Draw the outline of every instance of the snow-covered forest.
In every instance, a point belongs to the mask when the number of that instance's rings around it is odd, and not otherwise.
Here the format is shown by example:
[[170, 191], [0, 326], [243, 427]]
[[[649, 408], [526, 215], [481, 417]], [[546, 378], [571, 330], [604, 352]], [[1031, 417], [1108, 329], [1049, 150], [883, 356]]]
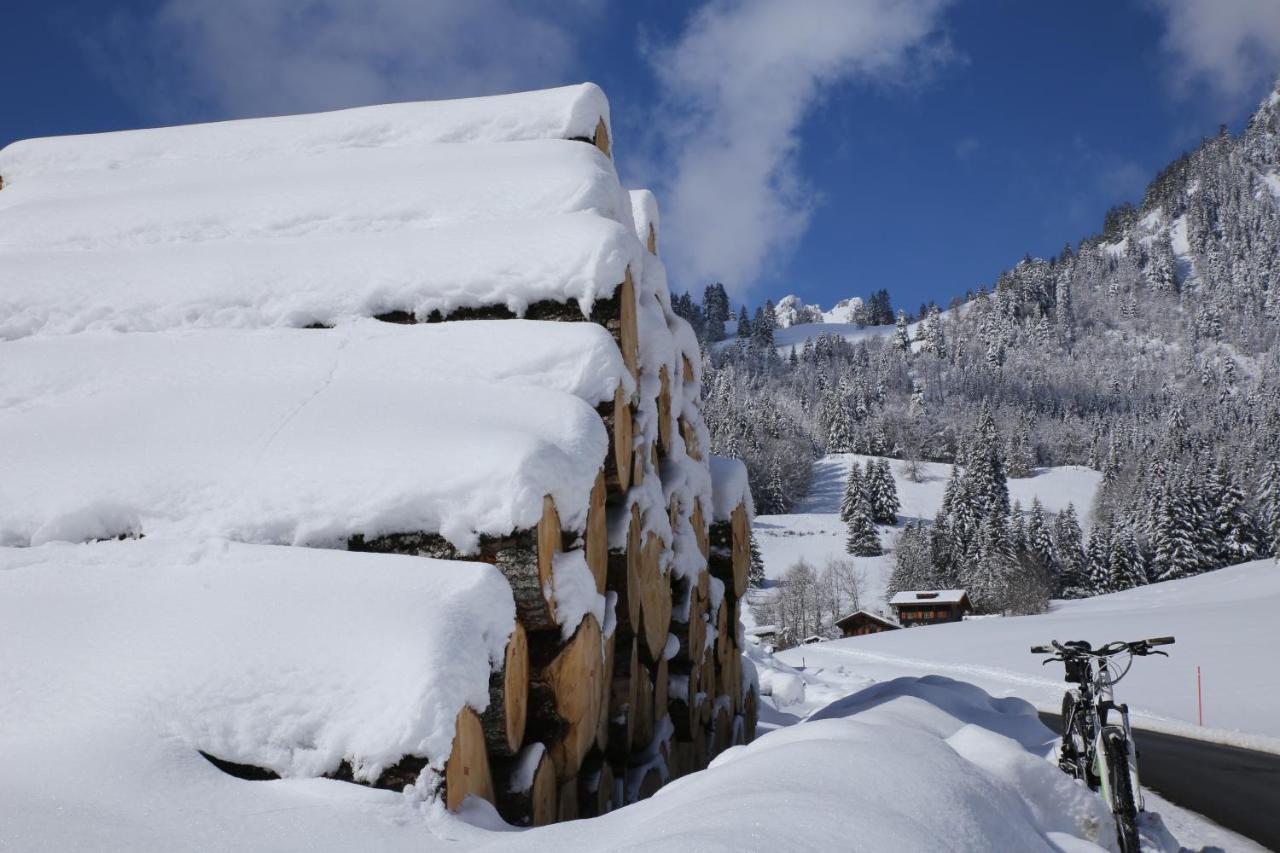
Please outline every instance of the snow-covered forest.
[[[883, 290], [827, 313], [792, 298], [734, 311], [722, 285], [708, 286], [700, 301], [685, 294], [672, 302], [697, 330], [704, 345], [706, 415], [715, 452], [746, 459], [758, 508], [764, 513], [786, 512], [808, 491], [813, 461], [824, 453], [852, 452], [959, 464], [942, 510], [932, 524], [906, 527], [896, 550], [904, 583], [932, 585], [1004, 575], [1005, 593], [1020, 585], [1015, 611], [1049, 595], [1081, 596], [1194, 574], [1280, 552], [1280, 206], [1280, 88], [1263, 102], [1240, 136], [1223, 131], [1172, 163], [1151, 182], [1140, 205], [1112, 208], [1099, 231], [1051, 258], [1025, 258], [989, 284], [941, 306], [894, 313]], [[1104, 475], [1091, 518], [1049, 517], [1037, 506], [1010, 507], [1003, 483], [1041, 466], [1087, 465]], [[960, 564], [987, 577], [956, 577]]]

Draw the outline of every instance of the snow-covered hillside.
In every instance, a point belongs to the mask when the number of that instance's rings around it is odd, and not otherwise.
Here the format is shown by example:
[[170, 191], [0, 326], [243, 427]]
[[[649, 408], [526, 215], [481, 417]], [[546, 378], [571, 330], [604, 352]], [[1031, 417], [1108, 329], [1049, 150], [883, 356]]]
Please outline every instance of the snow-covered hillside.
[[[1275, 662], [1276, 615], [1280, 610], [1280, 572], [1272, 559], [1226, 568], [1184, 580], [1166, 582], [1078, 601], [1054, 601], [1049, 613], [1034, 616], [980, 618], [959, 623], [909, 629], [806, 646], [779, 654], [789, 663], [853, 671], [864, 677], [883, 679], [905, 674], [939, 673], [979, 684], [995, 695], [1020, 697], [1051, 711], [1059, 708], [1063, 686], [1061, 665], [1041, 666], [1042, 657], [1029, 654], [1031, 644], [1081, 639], [1095, 643], [1169, 635], [1177, 637], [1169, 656], [1140, 659], [1117, 690], [1118, 697], [1131, 705], [1137, 725], [1280, 751], [1280, 671]], [[1206, 732], [1197, 727], [1196, 666], [1202, 673]]]
[[[816, 462], [810, 493], [791, 514], [757, 516], [753, 529], [763, 559], [767, 578], [781, 578], [792, 564], [802, 558], [819, 568], [830, 558], [845, 558], [846, 525], [839, 519], [839, 507], [849, 467], [854, 461], [864, 465], [871, 457], [854, 454], [832, 454]], [[1081, 467], [1040, 468], [1033, 477], [1008, 480], [1011, 501], [1020, 501], [1026, 510], [1037, 497], [1047, 511], [1058, 512], [1071, 502], [1080, 518], [1087, 520], [1101, 475], [1095, 471]], [[901, 503], [900, 525], [909, 521], [933, 519], [941, 504], [943, 492], [953, 466], [941, 463], [921, 463], [923, 482], [913, 482], [906, 477], [903, 460], [889, 460]], [[893, 528], [881, 527], [881, 542], [886, 551], [885, 556], [849, 558], [868, 573], [867, 605], [880, 606], [885, 583], [893, 563], [892, 546], [896, 533]]]

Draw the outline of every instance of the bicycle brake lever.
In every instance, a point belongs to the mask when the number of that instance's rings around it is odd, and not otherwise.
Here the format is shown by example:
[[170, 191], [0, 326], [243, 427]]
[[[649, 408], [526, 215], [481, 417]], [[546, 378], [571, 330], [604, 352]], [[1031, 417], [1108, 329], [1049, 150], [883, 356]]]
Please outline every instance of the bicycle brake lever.
[[1169, 657], [1169, 654], [1165, 652], [1156, 650], [1149, 650], [1145, 653], [1148, 655], [1158, 655], [1162, 656]]

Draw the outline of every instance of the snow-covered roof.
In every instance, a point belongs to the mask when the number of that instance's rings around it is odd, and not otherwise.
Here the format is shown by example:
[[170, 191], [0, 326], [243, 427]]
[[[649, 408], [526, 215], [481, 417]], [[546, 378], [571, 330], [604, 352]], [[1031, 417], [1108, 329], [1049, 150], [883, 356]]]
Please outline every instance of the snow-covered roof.
[[465, 703], [480, 711], [488, 704], [491, 662], [500, 660], [516, 619], [512, 594], [500, 571], [487, 564], [210, 541], [171, 543], [147, 540], [0, 550], [0, 647], [6, 651], [0, 674], [0, 707], [16, 738], [0, 736], [6, 763], [16, 762], [40, 776], [39, 767], [77, 766], [91, 788], [108, 779], [144, 798], [159, 778], [188, 777], [202, 771], [198, 749], [228, 761], [269, 768], [285, 776], [319, 776], [350, 760], [356, 778], [371, 779], [406, 755], [427, 756], [438, 769], [449, 755], [456, 715]]
[[950, 590], [913, 591], [902, 591], [895, 594], [888, 602], [892, 605], [910, 604], [945, 603], [958, 604], [968, 596], [965, 589], [952, 589]]
[[714, 521], [728, 521], [737, 507], [742, 504], [747, 510], [749, 519], [754, 515], [754, 511], [746, 466], [742, 461], [725, 457], [710, 456], [710, 467], [712, 482], [713, 503], [712, 512]]
[[607, 452], [608, 438], [595, 406], [632, 381], [609, 334], [597, 324], [518, 321], [481, 321], [403, 326], [369, 320], [332, 330], [211, 330], [134, 334], [93, 333], [7, 342], [0, 363], [0, 545], [104, 538], [126, 533], [224, 537], [269, 543], [334, 544], [355, 533], [436, 531], [467, 551], [481, 534], [499, 535], [536, 526], [545, 494], [554, 497], [565, 529], [583, 529], [590, 491]]
[[500, 144], [347, 149], [228, 162], [214, 169], [165, 162], [143, 168], [55, 174], [7, 183], [0, 197], [0, 261], [6, 272], [0, 291], [0, 338], [92, 328], [147, 330], [185, 326], [246, 326], [332, 324], [356, 317], [402, 310], [425, 316], [466, 307], [503, 306], [518, 314], [538, 301], [577, 302], [585, 313], [596, 299], [608, 298], [647, 253], [636, 237], [629, 194], [620, 186], [612, 162], [592, 146], [560, 139]]
[[835, 624], [838, 626], [846, 622], [859, 617], [873, 621], [887, 626], [896, 627], [901, 627], [896, 621], [888, 617], [873, 613], [866, 610], [860, 609], [838, 619]]
[[0, 173], [8, 185], [39, 175], [95, 170], [125, 170], [163, 164], [216, 165], [271, 156], [300, 158], [340, 150], [376, 148], [415, 148], [434, 143], [502, 142], [535, 139], [593, 139], [600, 120], [609, 125], [609, 104], [602, 90], [593, 83], [482, 98], [386, 104], [314, 114], [219, 122], [140, 130], [23, 140], [0, 150]]

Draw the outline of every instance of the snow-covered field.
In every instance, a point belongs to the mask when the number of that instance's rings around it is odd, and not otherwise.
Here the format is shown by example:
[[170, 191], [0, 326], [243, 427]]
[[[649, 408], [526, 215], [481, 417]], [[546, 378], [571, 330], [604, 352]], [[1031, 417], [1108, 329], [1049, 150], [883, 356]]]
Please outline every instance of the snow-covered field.
[[[802, 558], [820, 569], [828, 558], [850, 559], [867, 574], [868, 590], [862, 607], [880, 608], [886, 579], [893, 568], [892, 548], [896, 530], [881, 526], [881, 542], [887, 553], [882, 557], [851, 558], [845, 553], [846, 527], [838, 515], [846, 475], [853, 460], [863, 465], [871, 457], [854, 454], [832, 454], [816, 462], [810, 494], [797, 506], [793, 514], [756, 517], [754, 531], [768, 578], [781, 578], [792, 564]], [[1034, 477], [1009, 480], [1010, 497], [1028, 509], [1037, 496], [1047, 511], [1058, 512], [1071, 502], [1083, 524], [1087, 524], [1100, 475], [1091, 469], [1080, 467], [1039, 468]], [[939, 508], [952, 465], [938, 463], [921, 463], [923, 481], [917, 484], [904, 477], [902, 460], [889, 460], [901, 502], [900, 524], [917, 520], [932, 520]]]

